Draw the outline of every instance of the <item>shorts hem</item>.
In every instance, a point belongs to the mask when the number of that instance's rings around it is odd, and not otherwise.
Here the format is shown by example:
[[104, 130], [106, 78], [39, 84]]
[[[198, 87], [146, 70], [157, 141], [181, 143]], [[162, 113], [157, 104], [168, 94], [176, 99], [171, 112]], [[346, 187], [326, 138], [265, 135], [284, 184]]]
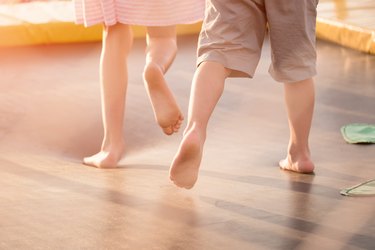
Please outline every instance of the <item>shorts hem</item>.
[[301, 70], [297, 71], [288, 71], [288, 72], [283, 74], [283, 75], [277, 73], [271, 70], [269, 70], [269, 73], [274, 80], [278, 82], [286, 83], [290, 83], [302, 81], [313, 77], [317, 75], [317, 73], [316, 69], [309, 69], [302, 72]]
[[[255, 71], [256, 66], [248, 62], [252, 62], [253, 61], [250, 56], [244, 60], [232, 59], [235, 57], [228, 57], [228, 56], [221, 53], [216, 52], [213, 52], [209, 53], [198, 56], [196, 66], [198, 67], [201, 63], [209, 61], [214, 62], [220, 63], [221, 64], [226, 68], [230, 69], [232, 71], [229, 76], [230, 77], [242, 77], [253, 78]], [[255, 60], [258, 61], [260, 60]]]

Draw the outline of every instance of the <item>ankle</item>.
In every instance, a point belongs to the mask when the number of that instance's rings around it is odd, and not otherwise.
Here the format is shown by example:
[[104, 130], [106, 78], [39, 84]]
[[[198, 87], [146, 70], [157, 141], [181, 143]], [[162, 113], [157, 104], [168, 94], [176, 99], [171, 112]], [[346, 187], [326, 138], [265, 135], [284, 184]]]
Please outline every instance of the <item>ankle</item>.
[[203, 144], [206, 138], [206, 127], [198, 124], [196, 123], [192, 123], [194, 124], [189, 124], [184, 131], [183, 134], [184, 137], [189, 136], [194, 136], [200, 139]]
[[303, 161], [310, 160], [311, 156], [310, 151], [308, 146], [300, 146], [295, 144], [291, 144], [288, 148], [288, 159], [292, 162]]
[[124, 140], [104, 140], [101, 149], [103, 151], [111, 152], [114, 151], [123, 151], [125, 146], [125, 144]]

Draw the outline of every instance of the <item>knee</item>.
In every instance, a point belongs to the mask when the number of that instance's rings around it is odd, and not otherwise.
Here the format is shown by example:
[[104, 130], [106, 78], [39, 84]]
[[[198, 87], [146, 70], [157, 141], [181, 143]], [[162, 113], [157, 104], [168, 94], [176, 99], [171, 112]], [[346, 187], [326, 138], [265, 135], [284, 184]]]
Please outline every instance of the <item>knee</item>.
[[144, 79], [148, 82], [151, 81], [159, 76], [164, 73], [163, 70], [163, 68], [161, 66], [154, 62], [147, 62], [144, 68], [143, 75]]

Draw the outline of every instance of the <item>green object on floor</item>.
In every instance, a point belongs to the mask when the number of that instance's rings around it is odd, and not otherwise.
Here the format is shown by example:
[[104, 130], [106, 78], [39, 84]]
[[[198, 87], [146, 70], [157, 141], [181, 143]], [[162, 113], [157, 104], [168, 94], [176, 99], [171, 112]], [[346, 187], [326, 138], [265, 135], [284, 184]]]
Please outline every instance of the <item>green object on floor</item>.
[[375, 179], [370, 180], [365, 182], [346, 189], [341, 190], [340, 194], [347, 196], [375, 196]]
[[355, 124], [349, 124], [342, 127], [341, 128], [341, 132], [345, 140], [349, 143], [375, 143], [375, 125], [367, 124], [353, 123]]

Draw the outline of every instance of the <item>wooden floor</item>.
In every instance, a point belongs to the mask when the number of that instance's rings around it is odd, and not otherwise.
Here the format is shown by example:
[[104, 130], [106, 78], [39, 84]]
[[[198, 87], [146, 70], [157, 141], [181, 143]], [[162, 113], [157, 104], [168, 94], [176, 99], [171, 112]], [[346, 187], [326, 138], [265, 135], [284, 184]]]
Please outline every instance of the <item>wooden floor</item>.
[[[0, 249], [268, 249], [375, 249], [375, 197], [355, 198], [340, 196], [340, 190], [375, 177], [375, 145], [352, 145], [345, 142], [340, 133], [340, 127], [349, 123], [375, 123], [375, 56], [364, 54], [324, 42], [318, 41], [317, 103], [311, 136], [311, 148], [317, 169], [314, 175], [303, 175], [282, 171], [277, 166], [277, 161], [285, 156], [288, 130], [283, 101], [282, 85], [274, 82], [267, 72], [270, 60], [269, 45], [265, 45], [263, 56], [254, 79], [228, 79], [225, 92], [211, 120], [200, 177], [195, 188], [189, 191], [175, 188], [168, 179], [168, 168], [181, 138], [181, 133], [171, 137], [164, 136], [156, 124], [143, 86], [141, 74], [144, 61], [144, 40], [136, 40], [129, 62], [130, 74], [127, 103], [125, 131], [127, 146], [126, 156], [118, 169], [104, 170], [87, 167], [81, 164], [82, 157], [95, 153], [99, 149], [102, 136], [98, 75], [99, 43], [0, 49]], [[179, 56], [166, 76], [186, 115], [190, 85], [194, 70], [196, 36], [179, 38]]]

